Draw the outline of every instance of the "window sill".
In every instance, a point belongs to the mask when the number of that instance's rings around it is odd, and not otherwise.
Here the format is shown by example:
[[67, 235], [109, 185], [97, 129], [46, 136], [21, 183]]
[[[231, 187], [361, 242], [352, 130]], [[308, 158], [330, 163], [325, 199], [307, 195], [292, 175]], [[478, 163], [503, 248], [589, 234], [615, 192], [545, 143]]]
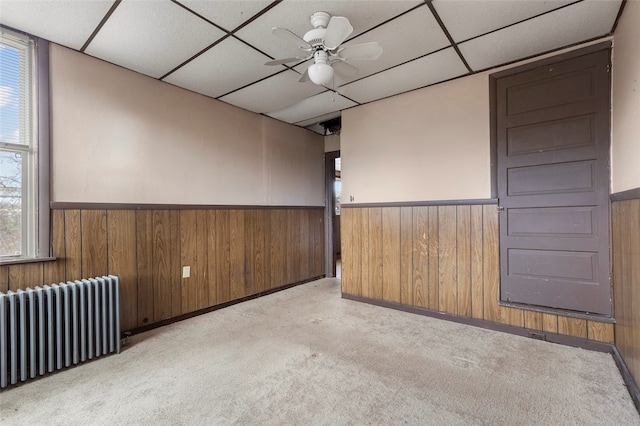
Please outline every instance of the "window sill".
[[55, 261], [57, 257], [38, 257], [34, 258], [24, 258], [8, 259], [0, 260], [0, 266], [21, 264], [34, 263], [46, 262]]

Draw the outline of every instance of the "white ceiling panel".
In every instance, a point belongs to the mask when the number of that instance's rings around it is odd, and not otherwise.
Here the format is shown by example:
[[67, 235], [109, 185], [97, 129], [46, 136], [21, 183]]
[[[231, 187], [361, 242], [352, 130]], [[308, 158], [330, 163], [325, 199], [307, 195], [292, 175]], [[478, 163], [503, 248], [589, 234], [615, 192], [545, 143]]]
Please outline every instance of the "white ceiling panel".
[[86, 53], [156, 78], [161, 76], [217, 40], [222, 37], [225, 33], [174, 3], [167, 1], [123, 1], [117, 8], [101, 30], [87, 48]]
[[604, 35], [610, 32], [618, 12], [621, 1], [586, 0], [547, 14], [469, 41], [459, 45], [460, 50], [472, 69], [479, 70], [499, 65]]
[[458, 42], [477, 36], [554, 9], [576, 0], [485, 0], [481, 1], [475, 0], [434, 0], [433, 4], [435, 8], [453, 39]]
[[361, 33], [423, 2], [414, 0], [393, 0], [341, 1], [311, 0], [307, 1], [291, 0], [285, 0], [254, 21], [252, 24], [241, 29], [235, 34], [240, 38], [257, 47], [275, 58], [283, 58], [305, 54], [295, 45], [271, 33], [272, 27], [280, 27], [288, 29], [301, 37], [312, 28], [308, 18], [315, 12], [324, 10], [334, 16], [344, 16], [349, 19], [354, 29], [351, 37]]
[[222, 97], [220, 100], [231, 104], [254, 112], [261, 113], [280, 110], [297, 103], [310, 96], [312, 96], [326, 90], [324, 87], [313, 84], [309, 82], [303, 83], [298, 82], [299, 76], [295, 71], [287, 70], [281, 73]]
[[340, 93], [360, 103], [369, 102], [418, 88], [433, 84], [465, 74], [467, 70], [453, 48], [449, 48], [408, 63], [338, 88]]
[[75, 0], [65, 1], [49, 1], [1, 0], [0, 5], [0, 23], [5, 25], [74, 49], [80, 49], [88, 39], [113, 4], [113, 0], [79, 1]]
[[229, 31], [233, 30], [255, 15], [270, 4], [272, 0], [218, 0], [214, 1], [208, 0], [179, 0], [180, 3], [225, 29]]
[[307, 98], [295, 104], [281, 110], [266, 114], [272, 117], [290, 123], [295, 123], [315, 117], [319, 117], [332, 112], [339, 111], [357, 105], [356, 103], [342, 96], [331, 91], [326, 92]]
[[[354, 60], [349, 62], [360, 70], [354, 77], [344, 79], [336, 76], [336, 84], [341, 85], [364, 77], [394, 66], [425, 55], [449, 45], [449, 41], [430, 11], [426, 5], [411, 12], [401, 16], [389, 22], [347, 42], [345, 46], [371, 42], [379, 42], [383, 48], [383, 54], [377, 59], [372, 61], [364, 60]], [[309, 61], [294, 68], [302, 73], [313, 61]]]
[[218, 97], [238, 88], [282, 70], [282, 66], [274, 67], [267, 67], [262, 64], [269, 58], [234, 38], [229, 37], [167, 77], [165, 81], [187, 89], [213, 97]]

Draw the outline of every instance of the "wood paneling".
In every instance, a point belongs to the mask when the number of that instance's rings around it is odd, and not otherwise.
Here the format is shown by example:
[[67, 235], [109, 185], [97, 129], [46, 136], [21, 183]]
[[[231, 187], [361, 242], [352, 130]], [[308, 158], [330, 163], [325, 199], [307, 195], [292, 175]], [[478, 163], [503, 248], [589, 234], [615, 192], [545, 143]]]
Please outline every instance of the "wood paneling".
[[137, 268], [137, 325], [139, 326], [154, 322], [154, 299], [153, 276], [153, 211], [149, 210], [141, 210], [136, 212], [136, 246]]
[[413, 305], [413, 296], [414, 292], [413, 283], [413, 213], [411, 207], [401, 207], [400, 212], [400, 251], [399, 255], [400, 259], [400, 303], [408, 305]]
[[[109, 273], [118, 276], [120, 281], [119, 295], [120, 297], [121, 329], [129, 330], [137, 326], [137, 296], [138, 298], [136, 235], [136, 211], [107, 211], [107, 221], [108, 237], [107, 241], [108, 253], [108, 265]], [[54, 213], [62, 213], [62, 211], [54, 211]], [[63, 265], [65, 262], [55, 262]]]
[[82, 210], [80, 215], [81, 225], [81, 237], [82, 245], [81, 250], [82, 278], [104, 276], [107, 272], [107, 247], [106, 210]]
[[82, 276], [82, 242], [81, 233], [80, 210], [64, 210], [65, 234], [65, 256], [66, 280], [75, 280], [85, 278], [87, 278]]
[[[86, 210], [52, 210], [52, 255], [56, 257], [55, 261], [0, 266], [0, 291], [17, 290], [35, 286], [110, 274], [120, 277], [121, 326], [124, 331], [286, 285], [324, 275], [324, 222], [322, 209], [212, 209]], [[182, 266], [191, 266], [191, 277], [182, 279]]]
[[[615, 342], [636, 382], [640, 384], [640, 223], [640, 199], [612, 202], [612, 244], [613, 266], [614, 298], [615, 315], [617, 321], [615, 327]], [[592, 331], [591, 324], [588, 332]]]
[[[58, 210], [51, 211], [51, 255], [59, 259], [65, 259], [65, 224], [64, 211]], [[64, 261], [57, 261], [55, 262], [48, 262], [44, 264], [44, 282], [48, 283], [64, 282], [66, 274]]]
[[7, 266], [0, 266], [0, 292], [7, 292], [9, 289], [9, 267]]
[[400, 303], [400, 263], [400, 207], [393, 207], [383, 209], [382, 217], [383, 219], [382, 225], [383, 251], [383, 300]]
[[551, 333], [559, 333], [609, 343], [613, 336], [613, 324], [525, 310], [499, 305], [500, 268], [498, 230], [498, 213], [494, 204], [484, 205], [374, 207], [350, 207], [342, 210], [343, 243], [342, 250], [344, 263], [342, 285], [342, 291], [346, 294], [416, 306], [460, 316], [469, 317]]

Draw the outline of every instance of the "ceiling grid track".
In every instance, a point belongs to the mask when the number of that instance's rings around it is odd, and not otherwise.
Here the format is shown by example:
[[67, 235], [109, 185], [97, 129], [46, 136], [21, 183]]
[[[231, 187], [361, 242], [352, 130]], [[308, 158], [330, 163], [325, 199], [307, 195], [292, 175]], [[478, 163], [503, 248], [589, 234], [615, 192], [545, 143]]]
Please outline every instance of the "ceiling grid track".
[[441, 18], [430, 0], [425, 0], [426, 3], [430, 10], [451, 44], [454, 49], [468, 71], [471, 75], [473, 73], [473, 69], [469, 65], [467, 61], [461, 52], [457, 44], [452, 37]]
[[108, 20], [116, 9], [120, 4], [122, 0], [115, 0], [113, 4], [100, 22], [86, 41], [80, 49], [80, 52], [84, 53], [87, 48], [92, 41]]

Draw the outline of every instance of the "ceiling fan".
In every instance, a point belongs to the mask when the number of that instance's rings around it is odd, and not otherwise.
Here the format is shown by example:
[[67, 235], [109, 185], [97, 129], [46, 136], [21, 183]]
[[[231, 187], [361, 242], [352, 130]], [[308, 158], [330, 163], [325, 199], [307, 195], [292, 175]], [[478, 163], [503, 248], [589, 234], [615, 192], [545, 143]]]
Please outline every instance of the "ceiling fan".
[[310, 20], [313, 29], [307, 32], [302, 38], [289, 30], [283, 28], [273, 27], [272, 32], [276, 35], [295, 43], [301, 49], [306, 52], [306, 56], [299, 56], [283, 59], [267, 61], [264, 65], [280, 65], [293, 62], [303, 61], [313, 58], [314, 62], [302, 75], [298, 81], [302, 82], [310, 81], [318, 85], [326, 85], [332, 80], [334, 73], [346, 79], [355, 76], [359, 69], [345, 61], [352, 60], [375, 60], [382, 54], [383, 48], [378, 42], [372, 42], [346, 46], [340, 46], [354, 30], [347, 17], [333, 16], [326, 12], [317, 12], [311, 15]]

